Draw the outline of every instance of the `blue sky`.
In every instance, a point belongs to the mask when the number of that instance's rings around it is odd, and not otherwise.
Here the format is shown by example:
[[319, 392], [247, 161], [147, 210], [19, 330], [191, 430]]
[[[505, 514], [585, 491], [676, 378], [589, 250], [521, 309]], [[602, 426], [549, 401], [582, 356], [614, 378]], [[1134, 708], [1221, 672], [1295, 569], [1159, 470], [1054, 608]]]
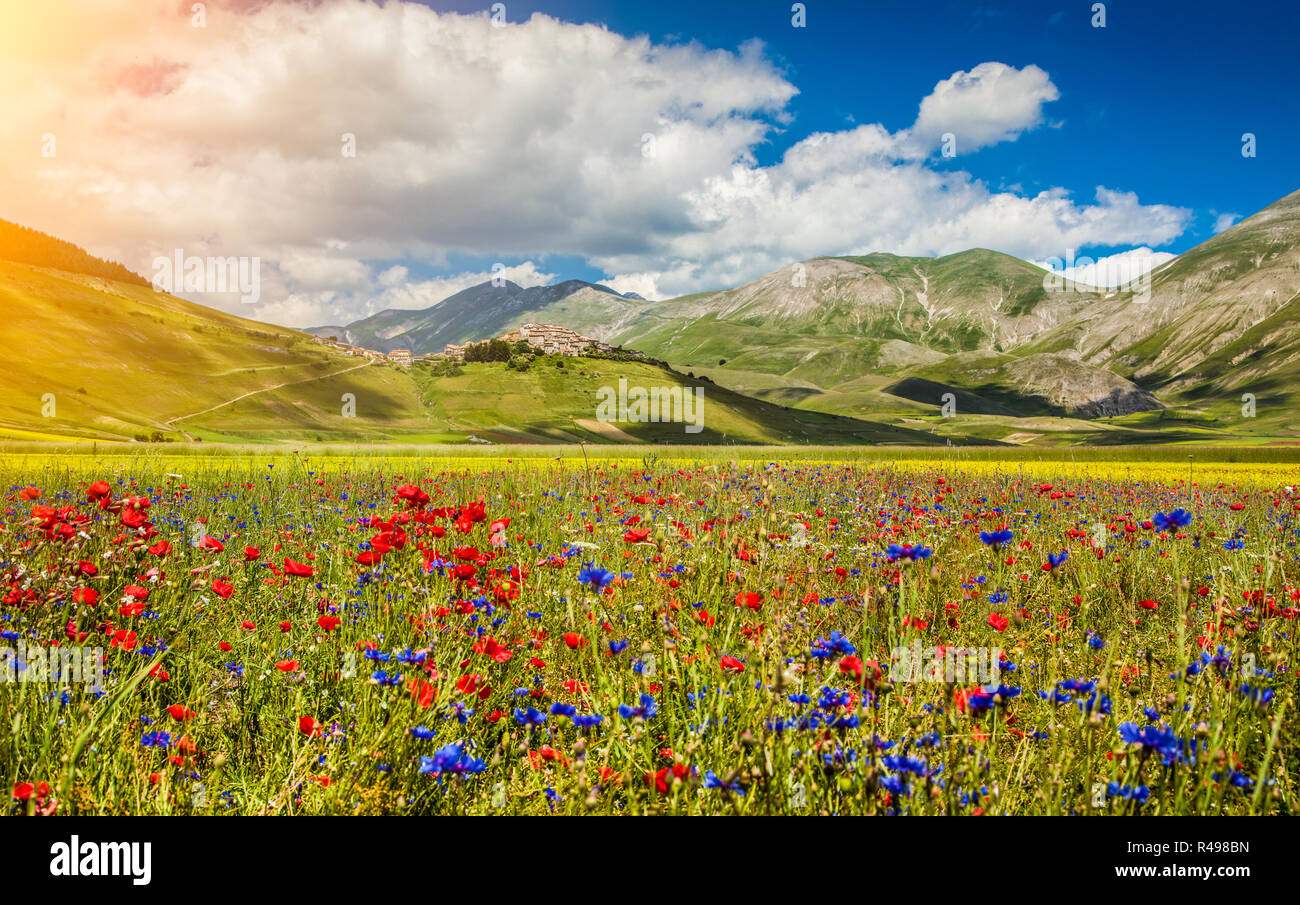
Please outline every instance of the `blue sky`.
[[[1020, 68], [1033, 63], [1048, 72], [1061, 97], [1044, 108], [1048, 124], [1018, 139], [935, 165], [961, 168], [992, 186], [1030, 194], [1057, 186], [1087, 200], [1098, 185], [1137, 193], [1143, 200], [1193, 209], [1194, 217], [1184, 233], [1158, 250], [1179, 253], [1211, 236], [1221, 214], [1248, 216], [1299, 187], [1296, 169], [1300, 139], [1300, 56], [1295, 47], [1300, 15], [1290, 3], [1107, 2], [1105, 28], [1093, 27], [1093, 3], [846, 2], [809, 0], [804, 28], [792, 28], [791, 3], [671, 0], [653, 3], [614, 3], [585, 0], [527, 4], [512, 0], [506, 4], [507, 19], [521, 22], [537, 11], [570, 22], [599, 24], [627, 36], [644, 34], [657, 43], [697, 42], [707, 47], [734, 50], [754, 38], [800, 93], [787, 105], [794, 118], [755, 150], [760, 165], [772, 165], [789, 146], [810, 133], [877, 121], [892, 130], [906, 128], [916, 117], [918, 103], [942, 78], [989, 60]], [[598, 280], [602, 273], [577, 257], [553, 256], [547, 269]], [[484, 3], [429, 3], [435, 10], [481, 13]], [[1100, 257], [1123, 247], [1096, 243], [1078, 252]], [[1242, 134], [1256, 135], [1256, 157], [1242, 157]], [[482, 257], [457, 256], [457, 266], [474, 267]]]
[[[1199, 222], [1172, 250], [1182, 250], [1211, 235], [1212, 211], [1251, 214], [1300, 186], [1300, 51], [1300, 12], [1292, 2], [1107, 2], [1105, 29], [1091, 26], [1093, 3], [857, 2], [809, 0], [804, 29], [791, 28], [790, 3], [747, 0], [664, 0], [652, 3], [567, 2], [506, 3], [507, 18], [521, 21], [536, 11], [568, 21], [601, 24], [624, 35], [647, 34], [655, 43], [691, 41], [730, 51], [757, 37], [800, 93], [789, 105], [795, 120], [759, 152], [759, 163], [770, 164], [792, 143], [811, 132], [842, 129], [853, 123], [879, 122], [892, 129], [905, 128], [915, 119], [918, 101], [941, 79], [990, 59], [1020, 68], [1032, 63], [1046, 70], [1062, 95], [1046, 112], [1061, 128], [1043, 128], [1011, 145], [989, 148], [953, 162], [992, 184], [1020, 184], [1031, 190], [1060, 185], [1087, 196], [1098, 183], [1138, 192], [1142, 199], [1196, 208]], [[1241, 136], [1248, 131], [1258, 136], [1258, 156], [1243, 159]], [[430, 3], [433, 8], [473, 13], [487, 5]]]

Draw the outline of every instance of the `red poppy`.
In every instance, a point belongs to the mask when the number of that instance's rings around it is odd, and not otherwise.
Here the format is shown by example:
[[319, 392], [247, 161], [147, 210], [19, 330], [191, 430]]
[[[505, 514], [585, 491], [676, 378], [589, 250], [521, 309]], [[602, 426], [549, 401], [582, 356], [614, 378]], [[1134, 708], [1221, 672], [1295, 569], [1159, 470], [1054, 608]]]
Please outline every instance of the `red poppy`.
[[397, 499], [405, 502], [408, 508], [420, 508], [427, 504], [430, 500], [429, 495], [419, 488], [414, 485], [406, 484], [397, 488]]
[[743, 662], [733, 656], [728, 655], [721, 658], [720, 665], [724, 672], [735, 674], [743, 673], [745, 668]]
[[314, 567], [286, 558], [284, 561], [284, 571], [286, 574], [300, 577], [310, 577], [314, 576]]
[[500, 644], [494, 638], [488, 637], [475, 643], [472, 648], [475, 653], [486, 655], [498, 663], [506, 663], [512, 656], [512, 652], [506, 647]]
[[437, 688], [432, 684], [420, 679], [413, 679], [408, 686], [412, 699], [422, 708], [426, 708], [430, 706], [436, 698]]

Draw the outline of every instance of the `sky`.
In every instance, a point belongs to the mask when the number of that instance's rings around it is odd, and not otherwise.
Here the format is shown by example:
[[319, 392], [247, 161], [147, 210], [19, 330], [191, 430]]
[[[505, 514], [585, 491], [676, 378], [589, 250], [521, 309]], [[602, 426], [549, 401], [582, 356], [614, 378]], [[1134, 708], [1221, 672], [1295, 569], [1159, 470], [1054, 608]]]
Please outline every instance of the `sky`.
[[1284, 3], [1097, 2], [662, 2], [437, 3], [306, 0], [0, 0], [0, 217], [50, 232], [154, 278], [162, 256], [256, 258], [257, 292], [250, 294], [207, 285], [175, 286], [178, 294], [259, 320], [294, 326], [343, 324], [386, 308], [420, 308], [497, 275], [531, 286], [580, 277], [653, 299], [731, 287], [816, 255], [881, 253], [939, 256], [978, 246], [1073, 269], [1076, 278], [1108, 286], [1184, 251], [1295, 190], [1300, 118], [1297, 13]]

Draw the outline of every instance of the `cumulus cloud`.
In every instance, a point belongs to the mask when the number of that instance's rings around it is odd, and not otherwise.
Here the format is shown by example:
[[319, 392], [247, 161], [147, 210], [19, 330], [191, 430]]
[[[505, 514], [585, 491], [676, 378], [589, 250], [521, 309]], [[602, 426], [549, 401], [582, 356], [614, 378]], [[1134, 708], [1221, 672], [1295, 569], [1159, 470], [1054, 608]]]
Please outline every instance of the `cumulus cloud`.
[[1117, 288], [1126, 285], [1177, 256], [1170, 253], [1153, 251], [1150, 247], [1141, 247], [1095, 259], [1085, 256], [1075, 256], [1071, 250], [1063, 257], [1034, 262], [1037, 266], [1060, 273], [1065, 280], [1103, 289]]
[[[244, 305], [234, 313], [274, 323], [302, 326], [339, 326], [388, 309], [421, 309], [430, 307], [458, 292], [493, 279], [504, 279], [525, 287], [549, 285], [563, 278], [560, 274], [543, 271], [531, 260], [518, 265], [505, 266], [489, 271], [463, 272], [450, 276], [411, 280], [407, 268], [397, 265], [383, 270], [376, 275], [373, 286], [349, 292], [333, 289], [303, 290], [298, 283], [277, 270], [263, 271], [262, 300], [256, 305]], [[231, 308], [228, 298], [189, 294], [196, 300], [218, 307]]]
[[[607, 275], [610, 286], [652, 298], [737, 284], [807, 256], [875, 251], [937, 255], [979, 245], [1041, 260], [1072, 247], [1165, 244], [1186, 229], [1188, 212], [1101, 187], [1088, 202], [1054, 189], [1034, 195], [994, 190], [959, 169], [934, 167], [931, 154], [944, 131], [957, 135], [959, 155], [1038, 127], [1057, 90], [1043, 69], [988, 62], [943, 79], [921, 103], [914, 126], [894, 133], [875, 123], [801, 138], [773, 165], [759, 166], [754, 151], [790, 124], [789, 102], [798, 92], [755, 41], [733, 50], [661, 43], [542, 16], [495, 28], [488, 15], [441, 14], [411, 2], [212, 0], [203, 29], [194, 27], [189, 4], [170, 0], [55, 0], [60, 40], [34, 49], [52, 24], [29, 30], [21, 18], [0, 29], [0, 81], [14, 86], [6, 110], [8, 133], [29, 139], [0, 145], [0, 192], [7, 217], [70, 239], [145, 273], [159, 254], [260, 256], [262, 264], [261, 302], [246, 306], [230, 295], [199, 299], [238, 313], [297, 326], [344, 323], [388, 307], [422, 307], [493, 275], [484, 262], [451, 277], [411, 280], [410, 273], [456, 260], [518, 262], [516, 282], [533, 285], [570, 275], [545, 272], [549, 256], [578, 256]], [[39, 140], [56, 135], [58, 154], [42, 158]]]
[[969, 71], [959, 71], [936, 85], [932, 93], [922, 101], [917, 119], [911, 131], [913, 138], [925, 148], [932, 149], [943, 134], [952, 134], [959, 153], [1014, 139], [1024, 132], [1040, 125], [1043, 120], [1043, 104], [1059, 99], [1059, 93], [1046, 71], [1033, 64], [1018, 70], [1001, 62], [984, 62]]

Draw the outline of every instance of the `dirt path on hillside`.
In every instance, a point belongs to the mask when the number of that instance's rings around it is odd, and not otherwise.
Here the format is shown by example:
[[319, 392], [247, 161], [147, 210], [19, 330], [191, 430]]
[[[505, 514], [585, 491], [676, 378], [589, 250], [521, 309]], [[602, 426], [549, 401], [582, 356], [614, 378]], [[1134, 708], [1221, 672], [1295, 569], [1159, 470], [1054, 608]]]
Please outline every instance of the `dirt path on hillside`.
[[367, 360], [361, 364], [328, 374], [316, 376], [294, 381], [290, 381], [249, 392], [233, 398], [219, 404], [203, 410], [166, 419], [162, 423], [170, 427], [177, 422], [200, 416], [214, 411], [255, 395], [289, 386], [331, 378], [369, 366], [373, 363]]
[[605, 437], [605, 438], [621, 442], [640, 443], [645, 442], [626, 432], [612, 424], [589, 419], [575, 419], [574, 422], [581, 427]]

